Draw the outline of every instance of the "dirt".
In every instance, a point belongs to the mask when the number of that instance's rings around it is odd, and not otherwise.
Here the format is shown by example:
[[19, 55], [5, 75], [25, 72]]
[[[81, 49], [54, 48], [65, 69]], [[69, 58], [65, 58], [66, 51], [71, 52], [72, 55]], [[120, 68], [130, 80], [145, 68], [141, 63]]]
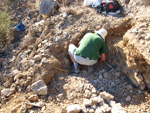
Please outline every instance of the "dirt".
[[[150, 96], [148, 87], [141, 89], [131, 81], [130, 76], [125, 68], [127, 62], [131, 62], [130, 66], [141, 66], [142, 63], [138, 63], [134, 65], [134, 62], [137, 57], [143, 62], [143, 59], [137, 50], [138, 49], [125, 42], [123, 37], [128, 36], [128, 30], [138, 23], [149, 22], [147, 12], [149, 12], [149, 6], [142, 5], [137, 1], [133, 4], [134, 1], [130, 0], [129, 2], [121, 0], [120, 2], [126, 12], [116, 16], [109, 15], [105, 16], [102, 14], [96, 13], [95, 9], [83, 5], [83, 0], [79, 1], [80, 0], [73, 1], [65, 7], [61, 5], [59, 10], [54, 13], [51, 17], [45, 20], [46, 24], [45, 26], [39, 26], [34, 29], [34, 24], [44, 19], [43, 18], [35, 7], [36, 1], [22, 0], [9, 3], [12, 5], [10, 13], [14, 21], [22, 20], [27, 27], [25, 32], [18, 36], [7, 49], [6, 53], [10, 53], [3, 58], [4, 66], [1, 70], [0, 76], [0, 90], [6, 88], [11, 88], [15, 87], [15, 92], [8, 97], [3, 98], [1, 97], [0, 112], [5, 113], [11, 112], [12, 113], [18, 112], [35, 113], [63, 113], [63, 110], [68, 106], [72, 104], [78, 104], [82, 105], [85, 98], [89, 98], [86, 92], [88, 90], [92, 92], [92, 88], [97, 93], [92, 93], [91, 96], [98, 95], [103, 91], [106, 91], [114, 96], [114, 100], [122, 105], [128, 113], [148, 113], [150, 110]], [[116, 68], [109, 71], [103, 72], [103, 68], [105, 70], [110, 69], [104, 62], [99, 65], [93, 65], [95, 71], [91, 73], [86, 66], [81, 66], [81, 70], [80, 74], [76, 74], [72, 73], [72, 63], [67, 51], [68, 45], [72, 43], [77, 44], [85, 33], [100, 29], [101, 27], [105, 27], [108, 31], [108, 35], [106, 39], [107, 48], [108, 52], [107, 57], [107, 62], [113, 66], [117, 64]], [[36, 107], [29, 107], [25, 106], [26, 110], [22, 107], [27, 102], [29, 102], [28, 97], [34, 93], [32, 91], [28, 91], [28, 86], [42, 78], [48, 87], [48, 94], [45, 96], [38, 96], [38, 102], [43, 101], [46, 105], [42, 108]], [[36, 55], [40, 55], [43, 53], [38, 49], [44, 49], [44, 57], [46, 57], [49, 63], [47, 64], [43, 64], [37, 61], [34, 66], [29, 65], [31, 60]], [[62, 16], [65, 11], [72, 15], [73, 18], [67, 19]], [[53, 45], [46, 46], [46, 43], [41, 43], [46, 40]], [[20, 59], [21, 55], [29, 50], [32, 50]], [[16, 57], [14, 61], [8, 62], [14, 56]], [[127, 59], [124, 53], [128, 53], [129, 60]], [[15, 69], [20, 70], [13, 75], [13, 73]], [[131, 97], [131, 101], [126, 101], [127, 97]], [[2, 9], [6, 7], [1, 2]], [[28, 78], [32, 78], [29, 82]], [[40, 43], [43, 46], [40, 48]], [[15, 82], [14, 78], [18, 79]], [[12, 75], [12, 78], [9, 76]]]

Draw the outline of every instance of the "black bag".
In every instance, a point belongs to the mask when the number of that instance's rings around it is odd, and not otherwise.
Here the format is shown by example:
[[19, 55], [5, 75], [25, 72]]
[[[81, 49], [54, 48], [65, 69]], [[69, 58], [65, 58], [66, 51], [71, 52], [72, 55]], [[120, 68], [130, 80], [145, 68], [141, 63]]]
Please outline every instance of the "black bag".
[[104, 10], [107, 12], [109, 12], [114, 11], [112, 12], [119, 10], [121, 6], [120, 5], [118, 1], [114, 0], [111, 2], [103, 4], [104, 8]]

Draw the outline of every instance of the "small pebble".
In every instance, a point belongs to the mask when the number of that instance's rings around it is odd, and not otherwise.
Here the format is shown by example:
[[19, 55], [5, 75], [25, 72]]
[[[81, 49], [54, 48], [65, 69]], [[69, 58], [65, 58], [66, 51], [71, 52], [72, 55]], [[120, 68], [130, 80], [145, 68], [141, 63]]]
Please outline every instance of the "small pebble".
[[131, 101], [131, 97], [129, 96], [127, 96], [126, 99], [127, 102]]

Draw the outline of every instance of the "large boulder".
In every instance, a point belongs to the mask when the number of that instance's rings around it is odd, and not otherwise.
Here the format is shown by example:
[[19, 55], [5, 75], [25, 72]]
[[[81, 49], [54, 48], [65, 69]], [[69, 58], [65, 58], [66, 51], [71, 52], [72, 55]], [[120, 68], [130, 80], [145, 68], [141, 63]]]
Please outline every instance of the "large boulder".
[[148, 32], [150, 32], [149, 26], [148, 23], [138, 23], [135, 25], [130, 29], [129, 29], [123, 37], [123, 40], [121, 41], [117, 44], [115, 46], [117, 49], [119, 57], [120, 55], [119, 60], [121, 62], [118, 62], [120, 66], [121, 67], [123, 72], [127, 75], [136, 86], [141, 88], [142, 90], [145, 89], [146, 85], [149, 89], [150, 87], [150, 77], [149, 73], [150, 73], [149, 67], [150, 69], [150, 50], [149, 46], [150, 42], [148, 36], [149, 35]]
[[50, 14], [53, 14], [56, 10], [57, 5], [58, 6], [57, 2], [56, 2], [52, 0], [43, 0], [42, 2], [41, 0], [40, 7], [40, 14], [50, 16]]

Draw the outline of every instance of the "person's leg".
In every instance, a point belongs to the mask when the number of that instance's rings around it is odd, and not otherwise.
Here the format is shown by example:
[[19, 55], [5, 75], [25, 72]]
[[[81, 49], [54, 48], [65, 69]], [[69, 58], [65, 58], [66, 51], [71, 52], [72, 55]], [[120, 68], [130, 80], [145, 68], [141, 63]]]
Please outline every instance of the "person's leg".
[[75, 59], [74, 58], [75, 51], [77, 48], [75, 45], [71, 44], [70, 43], [68, 50], [69, 55], [73, 63], [77, 63]]
[[69, 55], [73, 63], [75, 70], [76, 73], [80, 72], [79, 67], [78, 69], [78, 65], [75, 59], [74, 60], [74, 55], [77, 48], [75, 45], [71, 44], [70, 43], [68, 50]]

